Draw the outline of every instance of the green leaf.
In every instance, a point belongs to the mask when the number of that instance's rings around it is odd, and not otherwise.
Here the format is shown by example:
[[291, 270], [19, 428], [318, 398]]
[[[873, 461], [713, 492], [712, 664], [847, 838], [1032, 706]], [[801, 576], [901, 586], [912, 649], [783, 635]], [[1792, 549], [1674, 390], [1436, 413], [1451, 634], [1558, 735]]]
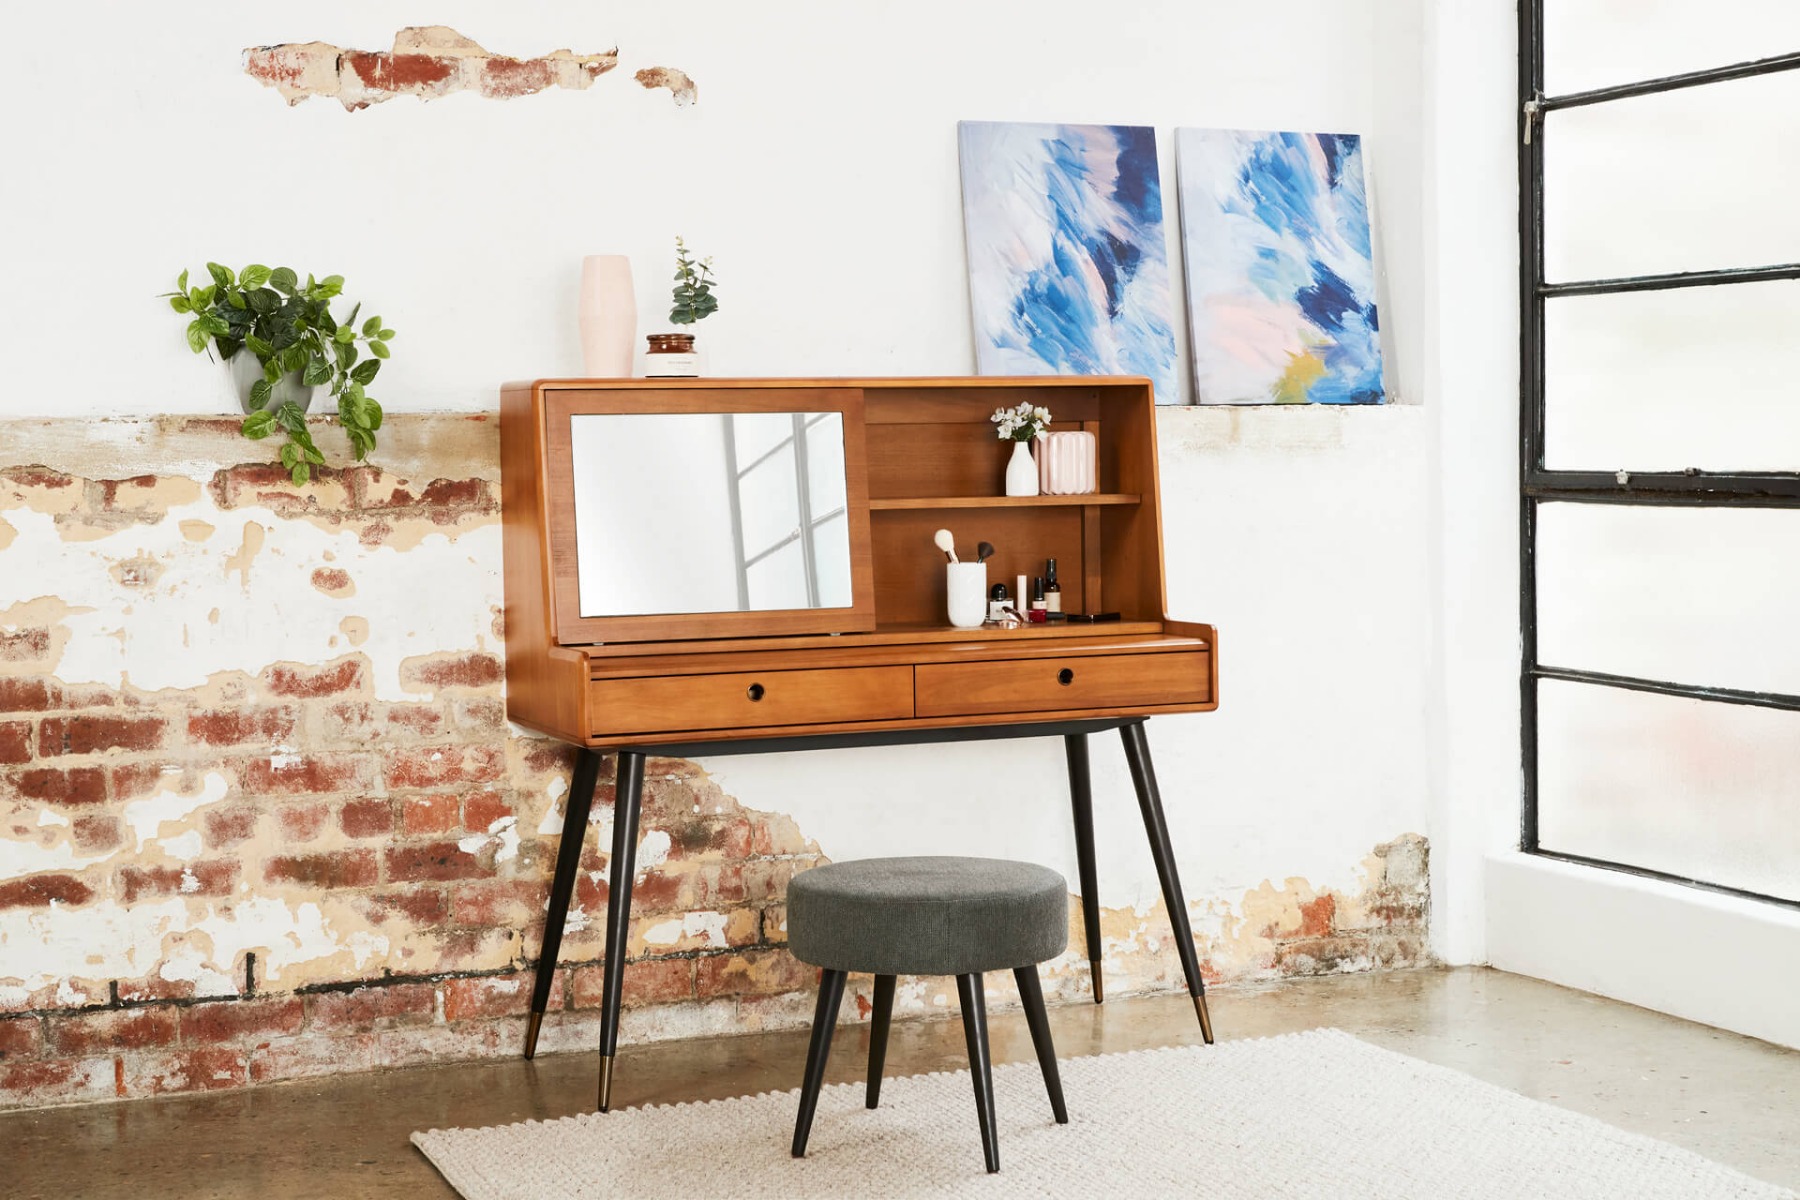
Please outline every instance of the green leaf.
[[349, 326], [354, 326], [361, 307], [361, 302], [357, 302], [352, 308], [349, 314], [342, 324]]
[[249, 398], [252, 409], [260, 411], [264, 409], [271, 395], [273, 385], [267, 378], [256, 380], [252, 385]]
[[235, 281], [234, 273], [228, 268], [218, 263], [208, 262], [207, 269], [218, 288], [229, 289]]
[[280, 306], [280, 297], [274, 290], [266, 288], [260, 288], [245, 294], [250, 309], [259, 315], [265, 315], [273, 313]]
[[245, 437], [254, 440], [261, 440], [269, 436], [275, 427], [275, 415], [265, 409], [251, 414], [242, 422], [241, 431]]
[[177, 290], [184, 293], [188, 292], [188, 285], [189, 273], [185, 268], [178, 277]]
[[376, 335], [382, 341], [390, 340], [396, 336], [396, 331], [390, 328], [384, 328]]
[[359, 363], [351, 372], [351, 377], [356, 383], [364, 385], [371, 383], [376, 376], [381, 366], [380, 359], [372, 358]]
[[184, 294], [172, 295], [168, 297], [171, 308], [178, 313], [188, 313], [192, 311], [192, 304]]
[[333, 374], [333, 369], [330, 363], [320, 357], [310, 357], [307, 361], [301, 381], [308, 386], [317, 386], [329, 382]]
[[227, 294], [227, 302], [233, 309], [244, 310], [247, 306], [247, 300], [243, 293], [237, 291], [233, 291]]
[[263, 372], [265, 380], [272, 384], [278, 381], [284, 373], [282, 363], [277, 359], [272, 358], [263, 363]]
[[297, 289], [298, 283], [296, 273], [289, 268], [283, 267], [272, 271], [268, 280], [269, 285], [284, 295], [292, 296]]
[[355, 348], [351, 343], [335, 342], [330, 346], [339, 371], [348, 371], [355, 358]]
[[208, 336], [199, 318], [189, 323], [186, 330], [187, 341], [192, 351], [197, 354], [205, 349]]
[[285, 373], [304, 370], [308, 360], [308, 349], [304, 343], [297, 342], [283, 349], [280, 358], [280, 369]]
[[362, 327], [362, 334], [366, 337], [376, 337], [382, 328], [380, 316], [372, 316], [365, 321]]
[[345, 279], [340, 275], [329, 275], [319, 282], [319, 292], [326, 298], [334, 297], [341, 294]]
[[290, 469], [290, 477], [295, 486], [305, 486], [310, 480], [310, 469], [304, 461], [299, 461]]
[[[380, 430], [384, 417], [384, 413], [381, 405], [371, 397], [366, 397], [364, 403], [364, 411], [365, 419], [362, 424], [371, 432]], [[372, 449], [376, 443], [372, 436], [368, 441]]]
[[303, 457], [298, 446], [290, 442], [282, 445], [279, 456], [283, 466], [291, 472], [296, 465], [303, 461]]
[[270, 343], [254, 334], [245, 336], [244, 343], [261, 360], [266, 360], [274, 355], [274, 348]]
[[386, 342], [380, 340], [369, 343], [369, 349], [376, 359], [387, 359], [390, 355], [390, 350]]
[[213, 313], [206, 313], [197, 318], [201, 327], [207, 334], [217, 336], [229, 335], [231, 331], [229, 323], [222, 317]]
[[355, 332], [353, 328], [346, 325], [338, 328], [333, 335], [335, 341], [341, 344], [348, 344], [354, 340], [355, 336]]
[[249, 291], [261, 288], [272, 278], [272, 271], [268, 268], [259, 264], [253, 264], [244, 268], [239, 276], [239, 282], [244, 289]]

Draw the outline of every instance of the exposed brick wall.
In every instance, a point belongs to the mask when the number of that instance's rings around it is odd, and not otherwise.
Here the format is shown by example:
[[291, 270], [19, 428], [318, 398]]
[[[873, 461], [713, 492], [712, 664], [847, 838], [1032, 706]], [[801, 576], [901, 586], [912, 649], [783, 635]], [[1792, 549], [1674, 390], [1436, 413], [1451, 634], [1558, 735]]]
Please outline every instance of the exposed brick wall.
[[[253, 47], [244, 51], [244, 72], [278, 91], [292, 106], [312, 96], [335, 98], [351, 112], [404, 95], [429, 100], [465, 91], [490, 99], [510, 99], [557, 87], [582, 91], [618, 65], [618, 49], [580, 55], [563, 48], [530, 60], [495, 54], [447, 26], [425, 26], [400, 29], [390, 51], [355, 50], [317, 41]], [[695, 84], [682, 70], [657, 65], [636, 71], [635, 80], [646, 89], [668, 88], [677, 106], [691, 104], [698, 98]]]
[[[385, 466], [323, 471], [295, 490], [222, 420], [170, 419], [133, 426], [125, 442], [135, 475], [116, 479], [120, 435], [85, 443], [74, 422], [0, 422], [0, 503], [0, 1108], [144, 1096], [519, 1051], [572, 750], [508, 727], [502, 687], [496, 437], [487, 418], [394, 416], [383, 431]], [[805, 1023], [814, 975], [784, 951], [786, 880], [822, 855], [788, 816], [745, 808], [690, 762], [650, 762], [624, 998], [631, 1041]], [[1425, 844], [1409, 836], [1377, 849], [1356, 893], [1315, 889], [1300, 879], [1194, 905], [1207, 974], [1219, 981], [1420, 962], [1425, 954]], [[542, 1050], [591, 1048], [597, 1033], [612, 779], [602, 776]], [[1180, 986], [1162, 913], [1106, 912], [1110, 992]], [[1051, 994], [1074, 998], [1086, 985], [1074, 899], [1072, 953], [1046, 973]], [[903, 1012], [954, 1001], [940, 981], [909, 985]], [[848, 1011], [867, 1015], [866, 979]]]

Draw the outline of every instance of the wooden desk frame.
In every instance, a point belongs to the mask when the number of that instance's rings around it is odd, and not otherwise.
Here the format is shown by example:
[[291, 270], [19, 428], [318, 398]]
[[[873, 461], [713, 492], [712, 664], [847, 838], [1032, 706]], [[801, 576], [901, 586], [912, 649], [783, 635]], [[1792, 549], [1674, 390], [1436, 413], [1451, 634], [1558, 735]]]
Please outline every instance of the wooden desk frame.
[[[610, 1109], [645, 759], [1033, 736], [1062, 736], [1069, 775], [1086, 939], [1096, 1004], [1104, 1001], [1088, 736], [1119, 730], [1189, 990], [1205, 1041], [1213, 1041], [1204, 987], [1144, 727], [1151, 714], [1208, 711], [1217, 706], [1217, 633], [1211, 626], [1168, 620], [1165, 610], [1154, 404], [1147, 379], [1006, 379], [712, 380], [567, 380], [508, 385], [502, 395], [501, 437], [509, 718], [582, 747], [570, 789], [532, 1000], [525, 1056], [533, 1056], [549, 997], [603, 753], [618, 755], [603, 974], [599, 1110]], [[574, 604], [575, 553], [568, 415], [583, 412], [803, 411], [822, 407], [844, 413], [856, 594], [855, 610], [801, 613], [582, 619]], [[1072, 611], [1118, 611], [1115, 622], [964, 630], [944, 624], [942, 559], [930, 545], [930, 530], [950, 526], [962, 545], [989, 539], [1001, 547], [990, 578], [1008, 580], [1052, 556], [1062, 565], [1066, 602]], [[1023, 401], [1049, 406], [1059, 424], [1096, 433], [1100, 492], [1085, 496], [997, 496], [1008, 446], [994, 438], [988, 413]]]

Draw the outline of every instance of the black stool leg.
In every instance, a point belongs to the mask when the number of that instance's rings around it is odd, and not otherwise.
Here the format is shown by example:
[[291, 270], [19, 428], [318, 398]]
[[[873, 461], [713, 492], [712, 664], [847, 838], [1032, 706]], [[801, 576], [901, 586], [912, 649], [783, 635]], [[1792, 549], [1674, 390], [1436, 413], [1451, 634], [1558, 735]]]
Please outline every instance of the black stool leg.
[[623, 749], [616, 754], [614, 822], [609, 871], [609, 886], [603, 971], [598, 1112], [609, 1112], [622, 997], [622, 988], [629, 928], [631, 897], [645, 767], [645, 754]]
[[1174, 935], [1176, 946], [1200, 1024], [1204, 1043], [1211, 1045], [1214, 1039], [1190, 923], [1142, 721], [1121, 726], [1120, 731]]
[[1101, 960], [1102, 950], [1101, 917], [1098, 889], [1087, 734], [1064, 735], [1073, 811], [1086, 947], [1090, 964], [1090, 975], [1095, 1004], [1103, 1004], [1104, 996]]
[[837, 1015], [847, 980], [847, 972], [826, 969], [822, 974], [791, 1152], [794, 1157], [804, 1157], [824, 1077]]
[[998, 1173], [999, 1162], [992, 1076], [986, 1021], [983, 978], [980, 974], [957, 975], [960, 1003], [972, 1075], [987, 1173]]
[[1036, 966], [1017, 967], [1014, 972], [1031, 1035], [1056, 1122], [1062, 1124], [1068, 1123], [1068, 1119], [1054, 1047]]
[[526, 1059], [533, 1059], [555, 974], [560, 947], [584, 846], [592, 800], [601, 763], [601, 755], [592, 749], [583, 749], [575, 765], [570, 789], [565, 801], [565, 816], [548, 906], [547, 916], [534, 985], [524, 1055]]
[[897, 980], [894, 975], [876, 975], [875, 982], [866, 1091], [866, 1108], [877, 1109]]

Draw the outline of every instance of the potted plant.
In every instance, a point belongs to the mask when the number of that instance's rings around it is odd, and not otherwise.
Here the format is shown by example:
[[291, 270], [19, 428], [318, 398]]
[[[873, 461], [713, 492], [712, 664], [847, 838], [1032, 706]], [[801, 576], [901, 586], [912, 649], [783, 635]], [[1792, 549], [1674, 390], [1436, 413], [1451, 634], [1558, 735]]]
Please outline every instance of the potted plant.
[[396, 334], [375, 316], [356, 326], [360, 303], [341, 324], [330, 312], [330, 302], [342, 293], [343, 277], [334, 274], [319, 280], [308, 274], [303, 285], [294, 270], [251, 264], [238, 273], [218, 263], [207, 263], [211, 285], [191, 287], [186, 269], [167, 298], [175, 312], [191, 316], [186, 331], [189, 348], [198, 355], [212, 345], [233, 370], [246, 416], [241, 428], [245, 436], [258, 441], [278, 431], [286, 437], [278, 457], [296, 485], [307, 483], [313, 466], [326, 462], [307, 428], [305, 416], [314, 389], [323, 384], [337, 401], [337, 414], [359, 462], [375, 449], [383, 417], [381, 405], [366, 391], [390, 353], [389, 342]]
[[1038, 470], [1029, 448], [1032, 441], [1044, 432], [1051, 422], [1051, 414], [1046, 408], [1022, 402], [1013, 409], [997, 408], [990, 419], [997, 427], [998, 439], [1013, 441], [1014, 448], [1005, 470], [1005, 495], [1022, 497], [1037, 496], [1039, 492]]
[[[718, 310], [718, 301], [712, 290], [717, 282], [712, 275], [712, 258], [696, 261], [690, 256], [681, 237], [676, 237], [677, 258], [670, 321], [677, 325], [692, 326]], [[648, 334], [649, 348], [646, 357], [646, 375], [650, 377], [685, 377], [698, 375], [698, 356], [695, 351], [695, 335], [691, 333]]]

